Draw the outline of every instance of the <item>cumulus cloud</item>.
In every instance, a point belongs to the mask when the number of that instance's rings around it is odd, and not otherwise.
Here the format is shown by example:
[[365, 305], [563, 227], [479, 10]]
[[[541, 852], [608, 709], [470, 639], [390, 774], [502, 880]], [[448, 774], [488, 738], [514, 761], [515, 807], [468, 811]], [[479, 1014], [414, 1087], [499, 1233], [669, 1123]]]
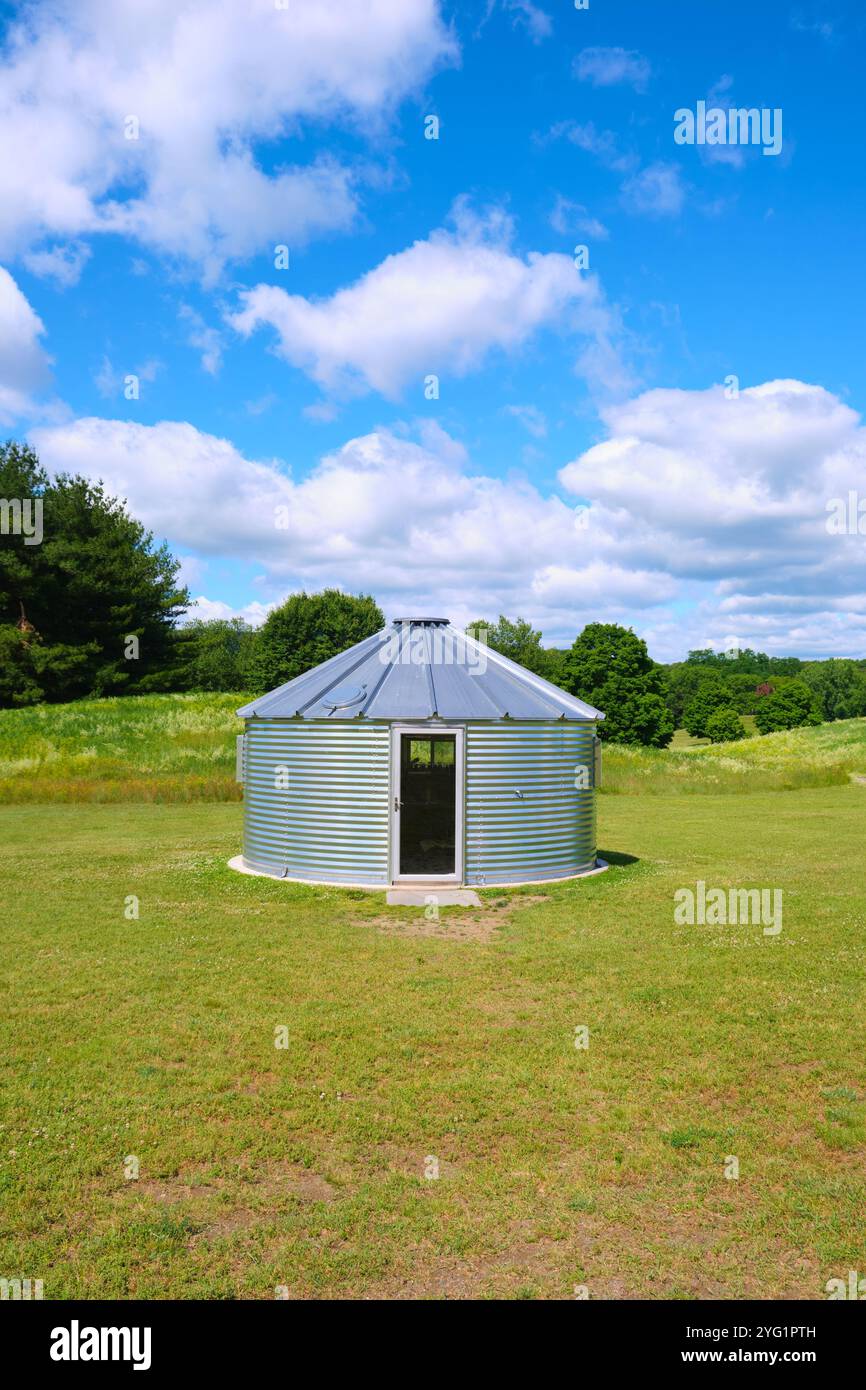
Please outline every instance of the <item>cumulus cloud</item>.
[[436, 424], [382, 428], [346, 442], [297, 480], [282, 460], [249, 460], [233, 444], [176, 421], [150, 426], [89, 418], [34, 430], [31, 436], [48, 468], [98, 473], [149, 527], [186, 553], [239, 557], [260, 567], [256, 601], [263, 608], [301, 585], [373, 592], [388, 612], [434, 606], [461, 623], [480, 615], [521, 614], [543, 630], [547, 641], [568, 641], [588, 621], [633, 623], [659, 659], [677, 659], [690, 647], [748, 645], [790, 655], [866, 653], [866, 537], [828, 532], [826, 503], [864, 485], [866, 433], [857, 414], [830, 392], [796, 381], [775, 381], [741, 391], [737, 400], [723, 391], [654, 390], [602, 411], [607, 437], [562, 468], [559, 491], [545, 490], [520, 477], [495, 478], [474, 469], [465, 447]]
[[596, 46], [583, 49], [573, 62], [573, 71], [578, 80], [589, 81], [595, 88], [618, 85], [628, 85], [639, 91], [644, 91], [651, 75], [650, 62], [638, 52], [620, 47], [602, 47]]
[[270, 0], [150, 0], [146, 6], [117, 5], [113, 0], [58, 0], [53, 5], [29, 6], [10, 27], [0, 67], [0, 250], [17, 254], [36, 238], [51, 237], [64, 241], [100, 231], [126, 233], [159, 251], [196, 260], [205, 279], [216, 274], [224, 260], [245, 257], [267, 245], [349, 225], [357, 209], [352, 172], [332, 158], [267, 170], [257, 161], [257, 145], [298, 132], [306, 122], [341, 122], [360, 133], [374, 134], [395, 103], [415, 91], [438, 65], [458, 59], [456, 42], [440, 17], [437, 0], [296, 0], [282, 8]]
[[55, 426], [38, 427], [30, 435], [44, 463], [55, 472], [64, 471], [102, 477], [112, 494], [127, 499], [134, 514], [162, 536], [170, 536], [174, 542], [205, 555], [223, 554], [244, 555], [248, 547], [260, 547], [267, 538], [273, 542], [277, 507], [289, 505], [293, 491], [291, 481], [271, 462], [248, 461], [229, 441], [201, 432], [186, 422], [164, 422], [151, 426], [120, 420], [86, 417]]
[[704, 391], [655, 390], [601, 411], [609, 436], [562, 469], [559, 482], [572, 494], [592, 499], [590, 514], [606, 532], [619, 525], [619, 562], [633, 568], [668, 572], [693, 600], [693, 645], [724, 644], [736, 618], [741, 641], [776, 651], [854, 652], [863, 648], [866, 626], [858, 598], [866, 589], [866, 544], [863, 537], [828, 532], [828, 503], [864, 486], [866, 433], [856, 412], [826, 389], [797, 381], [781, 380], [747, 388], [731, 399], [721, 386]]
[[13, 278], [5, 268], [0, 267], [0, 423], [7, 425], [33, 408], [33, 395], [47, 385], [49, 360], [40, 341], [45, 331], [44, 326]]
[[217, 619], [226, 620], [240, 616], [250, 627], [260, 627], [276, 603], [265, 604], [255, 601], [237, 608], [221, 600], [212, 600], [203, 595], [198, 595], [193, 598], [190, 608], [186, 612], [184, 621], [209, 621]]
[[[296, 587], [335, 584], [349, 590], [374, 592], [389, 612], [436, 603], [460, 623], [482, 614], [519, 611], [554, 635], [594, 616], [620, 617], [625, 602], [645, 609], [668, 590], [662, 576], [652, 594], [643, 579], [621, 569], [609, 554], [590, 554], [593, 543], [575, 524], [575, 510], [559, 496], [546, 495], [525, 480], [495, 478], [471, 471], [464, 447], [435, 424], [426, 423], [413, 431], [380, 429], [352, 440], [323, 458], [306, 477], [296, 482], [282, 462], [248, 460], [232, 444], [177, 421], [150, 426], [91, 418], [33, 431], [31, 437], [48, 469], [93, 473], [95, 463], [110, 492], [128, 499], [132, 512], [159, 536], [168, 536], [174, 546], [205, 556], [241, 557], [260, 566], [260, 612]], [[233, 610], [217, 600], [205, 599], [191, 615], [241, 613], [253, 620], [252, 607]]]
[[[453, 228], [443, 229], [393, 255], [351, 285], [317, 301], [264, 283], [240, 294], [241, 307], [228, 320], [245, 337], [264, 325], [276, 331], [278, 356], [307, 373], [326, 392], [349, 396], [374, 390], [394, 400], [413, 379], [420, 387], [426, 375], [461, 376], [480, 366], [491, 350], [515, 351], [537, 331], [549, 326], [587, 338], [613, 359], [619, 326], [615, 311], [607, 305], [596, 277], [578, 272], [570, 256], [531, 252], [524, 258], [512, 250], [513, 229], [509, 218], [495, 210], [479, 218], [462, 202], [456, 206]], [[596, 385], [603, 385], [606, 358], [587, 358]]]
[[654, 217], [677, 216], [681, 212], [685, 199], [685, 190], [678, 166], [660, 161], [647, 166], [624, 182], [621, 189], [621, 197], [624, 208], [632, 213]]

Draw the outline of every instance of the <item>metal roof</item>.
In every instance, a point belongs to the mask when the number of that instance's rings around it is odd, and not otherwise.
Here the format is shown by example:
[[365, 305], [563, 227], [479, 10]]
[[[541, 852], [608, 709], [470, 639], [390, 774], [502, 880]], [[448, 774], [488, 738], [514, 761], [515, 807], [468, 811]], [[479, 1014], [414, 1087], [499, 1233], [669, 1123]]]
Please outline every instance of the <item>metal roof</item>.
[[240, 717], [318, 719], [363, 717], [388, 720], [422, 720], [437, 717], [443, 720], [553, 720], [592, 721], [605, 718], [601, 712], [454, 628], [444, 619], [398, 619], [386, 628], [238, 710]]

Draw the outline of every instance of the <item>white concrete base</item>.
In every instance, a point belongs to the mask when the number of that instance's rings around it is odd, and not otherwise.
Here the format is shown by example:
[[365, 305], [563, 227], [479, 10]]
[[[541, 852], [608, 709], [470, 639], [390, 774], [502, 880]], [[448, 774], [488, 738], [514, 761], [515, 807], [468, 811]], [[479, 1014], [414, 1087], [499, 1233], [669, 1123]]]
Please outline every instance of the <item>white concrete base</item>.
[[[477, 899], [476, 889], [438, 888], [433, 885], [423, 890], [392, 889], [387, 885], [374, 885], [357, 883], [317, 881], [286, 876], [282, 877], [262, 870], [253, 869], [244, 864], [242, 855], [237, 855], [227, 861], [228, 867], [242, 874], [267, 878], [273, 881], [300, 884], [311, 887], [321, 886], [381, 893], [386, 892], [391, 903], [391, 893], [410, 892], [421, 898], [420, 905], [424, 906], [423, 893], [436, 893], [440, 905], [450, 905], [446, 895], [470, 894]], [[597, 858], [595, 866], [574, 875], [558, 878], [478, 885], [479, 889], [503, 892], [527, 886], [538, 886], [549, 887], [605, 872], [610, 867], [606, 861]], [[455, 904], [464, 900], [455, 898]]]
[[413, 889], [403, 888], [387, 890], [386, 901], [388, 905], [411, 906], [426, 906], [429, 898], [434, 898], [437, 906], [466, 906], [479, 907], [483, 905], [477, 893], [471, 889], [437, 888], [432, 885], [428, 888]]
[[352, 890], [360, 890], [381, 893], [387, 891], [387, 885], [382, 884], [376, 885], [358, 883], [317, 881], [278, 875], [262, 870], [253, 869], [245, 864], [242, 855], [238, 855], [227, 861], [228, 867], [242, 874], [267, 878], [272, 881], [303, 885], [311, 887], [334, 887]]

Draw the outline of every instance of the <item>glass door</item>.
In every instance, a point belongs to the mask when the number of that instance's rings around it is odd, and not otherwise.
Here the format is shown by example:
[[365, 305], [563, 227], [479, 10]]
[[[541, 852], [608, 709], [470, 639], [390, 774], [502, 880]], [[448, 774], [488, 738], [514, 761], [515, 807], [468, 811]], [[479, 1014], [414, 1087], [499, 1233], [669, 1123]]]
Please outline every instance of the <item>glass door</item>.
[[458, 736], [456, 732], [403, 732], [396, 733], [395, 762], [399, 757], [395, 804], [395, 839], [397, 848], [395, 877], [414, 879], [454, 879], [462, 869], [458, 864], [458, 809], [459, 759]]

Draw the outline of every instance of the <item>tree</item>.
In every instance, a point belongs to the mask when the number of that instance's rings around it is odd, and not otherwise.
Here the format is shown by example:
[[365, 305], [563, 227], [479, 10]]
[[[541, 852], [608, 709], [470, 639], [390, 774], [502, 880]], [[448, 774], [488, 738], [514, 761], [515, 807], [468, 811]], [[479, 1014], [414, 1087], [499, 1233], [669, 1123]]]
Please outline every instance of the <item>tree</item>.
[[724, 683], [729, 696], [728, 705], [741, 714], [754, 714], [762, 695], [772, 692], [773, 686], [759, 680], [754, 674], [734, 673], [727, 678]]
[[37, 639], [26, 640], [26, 634], [11, 624], [1, 624], [0, 629], [0, 707], [17, 707], [39, 703], [45, 693], [38, 681], [32, 650]]
[[761, 734], [790, 728], [819, 725], [822, 721], [815, 704], [815, 697], [809, 687], [803, 680], [792, 679], [759, 703], [756, 716], [756, 725]]
[[855, 661], [844, 659], [829, 659], [825, 661], [809, 663], [804, 669], [803, 678], [820, 701], [823, 719], [830, 720], [858, 717], [866, 714], [866, 674]]
[[706, 722], [706, 736], [714, 743], [738, 741], [744, 737], [744, 729], [739, 715], [735, 709], [729, 706], [721, 706], [713, 711], [709, 716]]
[[296, 593], [269, 614], [256, 639], [251, 665], [251, 683], [254, 691], [263, 692], [281, 685], [384, 628], [384, 616], [373, 598], [367, 595], [352, 596], [330, 587], [319, 594]]
[[708, 679], [709, 674], [707, 664], [689, 661], [674, 664], [664, 668], [664, 690], [666, 703], [674, 721], [675, 728], [683, 726], [685, 707], [693, 697], [701, 683]]
[[599, 727], [599, 736], [609, 742], [664, 747], [669, 743], [674, 731], [674, 722], [663, 698], [663, 670], [649, 657], [645, 643], [631, 630], [615, 624], [592, 623], [583, 629], [568, 652], [565, 664], [564, 685], [567, 690], [605, 713], [606, 717]]
[[252, 662], [256, 637], [255, 630], [238, 617], [233, 619], [194, 620], [186, 625], [179, 635], [185, 659], [182, 682], [185, 689], [205, 691], [244, 691], [250, 688]]
[[562, 688], [566, 677], [566, 665], [569, 651], [558, 648], [550, 647], [541, 649], [543, 660], [539, 674], [552, 683]]
[[562, 685], [567, 652], [556, 648], [546, 648], [541, 646], [542, 633], [532, 628], [530, 623], [519, 617], [514, 622], [501, 614], [495, 625], [481, 619], [468, 624], [467, 632], [478, 640], [484, 641], [489, 647], [555, 684]]
[[758, 676], [765, 676], [771, 673], [778, 674], [794, 675], [799, 672], [803, 664], [799, 658], [790, 657], [786, 658], [772, 657], [749, 648], [735, 648], [725, 652], [717, 652], [710, 648], [693, 650], [688, 653], [687, 664], [714, 668], [723, 676], [736, 673]]
[[731, 707], [731, 698], [722, 681], [713, 676], [706, 676], [699, 685], [693, 696], [686, 706], [684, 712], [684, 726], [690, 735], [697, 738], [707, 736], [707, 721], [714, 712], [723, 707]]
[[62, 474], [50, 481], [31, 448], [10, 442], [0, 447], [0, 498], [41, 506], [41, 538], [5, 528], [0, 556], [0, 623], [27, 633], [27, 650], [16, 663], [17, 669], [30, 671], [19, 693], [31, 698], [34, 680], [45, 700], [66, 700], [86, 695], [149, 689], [165, 682], [174, 657], [173, 631], [176, 618], [189, 602], [188, 592], [176, 584], [179, 565], [164, 544], [154, 548], [152, 535], [128, 514], [123, 503], [106, 495], [101, 484]]

